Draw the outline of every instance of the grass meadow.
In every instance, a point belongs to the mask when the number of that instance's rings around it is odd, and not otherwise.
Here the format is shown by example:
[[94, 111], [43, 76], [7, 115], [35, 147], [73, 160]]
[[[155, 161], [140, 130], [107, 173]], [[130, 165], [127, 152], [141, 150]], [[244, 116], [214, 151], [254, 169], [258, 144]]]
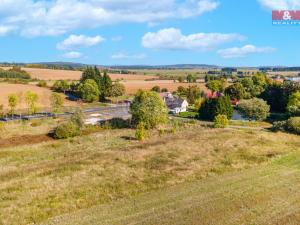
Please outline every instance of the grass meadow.
[[[242, 221], [237, 215], [231, 213], [236, 209], [248, 211], [256, 201], [250, 197], [257, 192], [266, 190], [264, 183], [277, 186], [272, 180], [277, 177], [280, 185], [284, 185], [285, 177], [280, 180], [285, 170], [278, 176], [273, 173], [273, 164], [288, 154], [295, 154], [300, 148], [299, 136], [281, 133], [272, 133], [267, 131], [229, 128], [225, 129], [212, 129], [196, 122], [183, 124], [175, 130], [151, 131], [146, 141], [140, 142], [134, 140], [134, 130], [128, 129], [113, 130], [107, 129], [91, 134], [66, 140], [50, 140], [36, 144], [10, 147], [0, 149], [0, 224], [28, 224], [32, 223], [69, 224], [80, 224], [78, 217], [83, 224], [108, 224], [196, 224], [203, 215], [203, 224], [208, 223], [213, 218], [217, 221], [224, 212], [230, 221]], [[40, 126], [40, 132], [36, 130], [36, 135], [55, 125], [55, 121], [44, 121]], [[291, 183], [299, 178], [292, 168], [287, 168], [286, 176], [292, 176]], [[259, 214], [243, 214], [246, 222]], [[266, 181], [259, 171], [263, 168], [269, 171], [271, 175], [266, 174]], [[290, 199], [284, 189], [280, 196], [284, 199]], [[6, 137], [23, 134], [16, 130]], [[283, 161], [282, 165], [277, 163], [276, 168], [287, 167]], [[295, 193], [293, 186], [283, 186]], [[257, 201], [263, 201], [265, 196], [261, 195]], [[35, 125], [25, 129], [37, 129]], [[269, 212], [271, 217], [276, 211]]]

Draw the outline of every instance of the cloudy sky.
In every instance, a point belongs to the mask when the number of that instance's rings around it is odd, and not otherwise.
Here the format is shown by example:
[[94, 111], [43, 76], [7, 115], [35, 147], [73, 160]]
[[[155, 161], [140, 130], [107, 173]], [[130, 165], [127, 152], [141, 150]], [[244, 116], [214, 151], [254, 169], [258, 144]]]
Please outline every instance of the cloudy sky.
[[17, 62], [66, 61], [106, 65], [140, 65], [181, 64], [188, 63], [211, 64], [230, 66], [248, 66], [275, 65], [300, 66], [300, 47], [299, 42], [300, 26], [273, 26], [271, 18], [272, 9], [284, 10], [289, 9], [300, 10], [300, 0], [158, 0], [47, 0], [0, 0], [0, 61]]

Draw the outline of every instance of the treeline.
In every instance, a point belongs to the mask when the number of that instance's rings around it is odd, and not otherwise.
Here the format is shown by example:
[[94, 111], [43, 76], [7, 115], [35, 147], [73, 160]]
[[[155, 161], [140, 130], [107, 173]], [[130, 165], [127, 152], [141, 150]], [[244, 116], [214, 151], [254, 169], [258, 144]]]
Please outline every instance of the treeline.
[[87, 102], [106, 101], [108, 97], [116, 97], [121, 96], [125, 94], [125, 86], [118, 82], [113, 82], [110, 77], [106, 71], [101, 72], [97, 67], [87, 67], [83, 72], [80, 82], [72, 82], [70, 83], [66, 81], [62, 80], [56, 81], [53, 86], [53, 90], [58, 92], [62, 92], [64, 93], [69, 92], [73, 95]]
[[19, 67], [14, 67], [8, 70], [0, 69], [0, 78], [11, 79], [31, 79], [30, 75], [25, 71], [23, 70]]

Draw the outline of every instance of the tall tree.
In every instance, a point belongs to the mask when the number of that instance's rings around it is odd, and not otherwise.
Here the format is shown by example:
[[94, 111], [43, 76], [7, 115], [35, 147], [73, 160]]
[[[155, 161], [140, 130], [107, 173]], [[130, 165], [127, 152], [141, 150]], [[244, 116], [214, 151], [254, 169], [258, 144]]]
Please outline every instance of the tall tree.
[[139, 90], [135, 97], [130, 107], [130, 112], [132, 115], [132, 120], [135, 126], [142, 123], [145, 127], [147, 129], [153, 128], [162, 123], [165, 123], [167, 120], [167, 115], [168, 111], [165, 104], [162, 99], [156, 92], [148, 91], [143, 91]]
[[37, 107], [38, 97], [37, 93], [31, 91], [27, 91], [25, 95], [25, 100], [28, 106], [28, 112], [29, 114], [33, 114], [37, 112]]
[[18, 103], [18, 98], [16, 94], [10, 94], [8, 97], [8, 104], [10, 108], [9, 114], [10, 113], [11, 115], [15, 114], [16, 107]]

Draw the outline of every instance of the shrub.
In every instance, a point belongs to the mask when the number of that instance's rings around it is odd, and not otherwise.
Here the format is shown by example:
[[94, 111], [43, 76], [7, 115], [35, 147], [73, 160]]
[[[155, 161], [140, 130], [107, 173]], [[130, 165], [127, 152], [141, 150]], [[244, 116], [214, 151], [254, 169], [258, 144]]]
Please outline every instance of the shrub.
[[287, 107], [287, 111], [292, 115], [296, 116], [300, 116], [300, 91], [298, 91], [294, 93], [289, 97], [289, 99]]
[[214, 120], [214, 128], [226, 128], [228, 126], [229, 122], [229, 121], [226, 115], [222, 115], [220, 114], [216, 116]]
[[251, 120], [256, 120], [260, 121], [264, 120], [268, 117], [270, 110], [270, 106], [264, 100], [256, 98], [252, 98], [254, 99], [244, 100], [242, 100], [239, 105], [238, 107], [238, 111], [244, 116], [250, 119]]
[[144, 141], [146, 137], [146, 132], [145, 127], [143, 123], [139, 123], [137, 126], [135, 134], [135, 138], [140, 141]]
[[287, 130], [291, 132], [296, 134], [300, 134], [300, 117], [292, 117], [288, 120], [287, 121], [286, 126]]
[[118, 82], [116, 82], [116, 83], [112, 85], [111, 90], [110, 96], [113, 97], [117, 97], [122, 96], [124, 95], [126, 90], [125, 91], [125, 86], [122, 84]]
[[47, 82], [43, 80], [42, 80], [38, 82], [37, 86], [40, 87], [47, 87]]
[[55, 138], [60, 139], [68, 139], [66, 138], [74, 137], [80, 135], [80, 129], [74, 122], [70, 121], [63, 123], [58, 126], [55, 130]]
[[82, 111], [79, 109], [77, 109], [71, 117], [70, 120], [81, 129], [84, 127], [84, 117]]
[[161, 88], [159, 86], [155, 86], [150, 90], [156, 92], [158, 93], [161, 92]]
[[161, 92], [168, 92], [168, 89], [167, 88], [163, 88], [162, 87]]
[[272, 127], [271, 130], [275, 132], [282, 131], [286, 131], [287, 121], [278, 121], [274, 122]]

